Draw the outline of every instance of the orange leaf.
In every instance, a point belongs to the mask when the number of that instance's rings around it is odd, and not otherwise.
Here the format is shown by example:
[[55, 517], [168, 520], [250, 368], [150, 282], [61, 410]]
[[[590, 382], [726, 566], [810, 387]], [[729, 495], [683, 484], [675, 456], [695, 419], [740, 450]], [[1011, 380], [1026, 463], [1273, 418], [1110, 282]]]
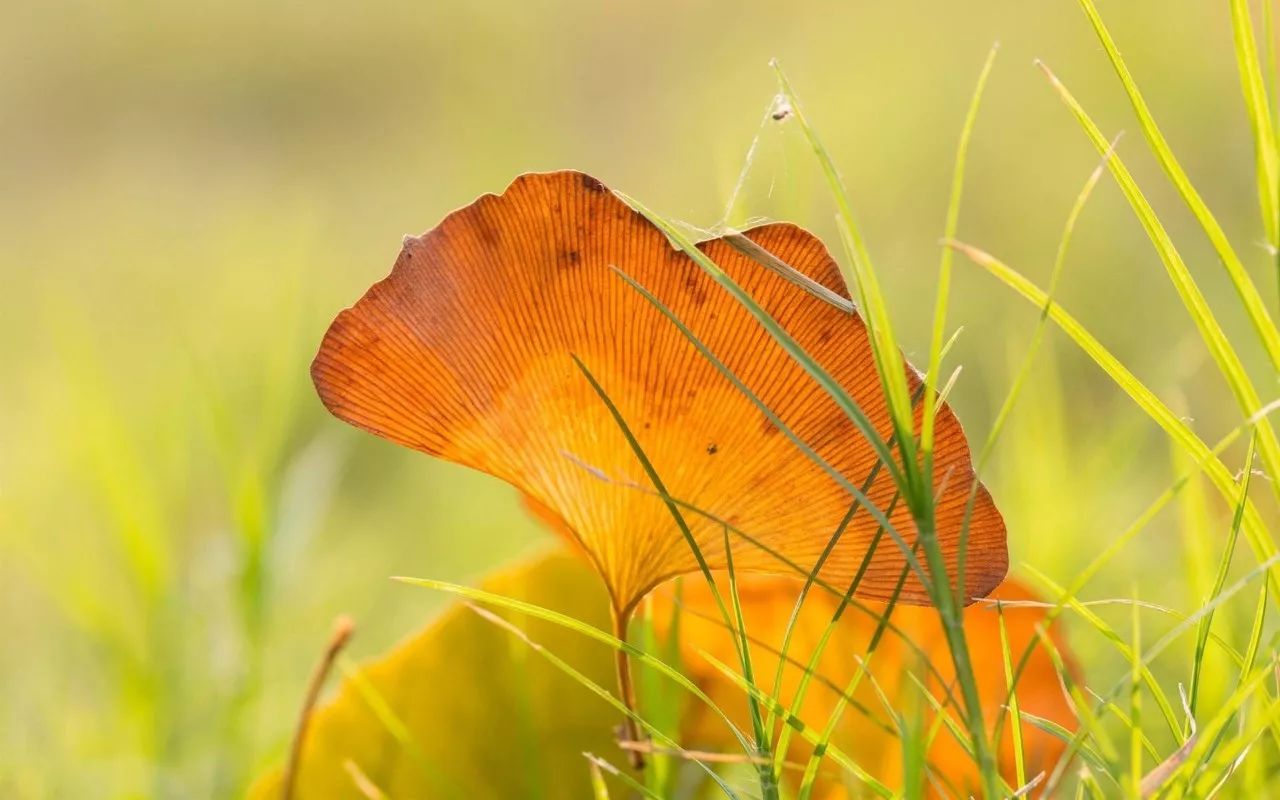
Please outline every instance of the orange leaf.
[[[808, 459], [705, 359], [673, 324], [610, 269], [616, 266], [656, 295], [790, 427], [841, 473], [860, 485], [877, 461], [872, 448], [842, 411], [748, 313], [657, 229], [590, 176], [568, 171], [521, 176], [501, 196], [485, 195], [421, 237], [407, 239], [393, 272], [332, 323], [311, 370], [322, 401], [338, 417], [390, 440], [497, 476], [528, 494], [575, 539], [602, 575], [618, 618], [658, 583], [697, 569], [694, 555], [645, 477], [622, 433], [571, 358], [580, 357], [616, 404], [673, 496], [724, 519], [807, 571], [852, 504], [848, 493]], [[884, 438], [892, 429], [862, 319], [818, 300], [716, 238], [699, 247], [756, 299], [855, 399]], [[973, 474], [961, 425], [945, 406], [938, 414], [935, 454], [939, 537], [950, 569], [954, 569], [964, 505]], [[1001, 580], [1007, 567], [1004, 525], [985, 489], [973, 514], [967, 563], [968, 595], [983, 596]], [[790, 224], [770, 224], [746, 232], [755, 243], [833, 291], [844, 292], [835, 264], [818, 238]], [[837, 586], [849, 583], [878, 527], [864, 509], [858, 513], [820, 574]], [[905, 562], [901, 551], [886, 539], [876, 553], [858, 593], [869, 598], [889, 598]], [[699, 515], [687, 515], [693, 535], [712, 567], [726, 563], [721, 525]], [[782, 574], [791, 570], [765, 550], [737, 539], [732, 557], [740, 571]], [[868, 495], [883, 510], [896, 489], [884, 472]], [[900, 502], [890, 519], [907, 542], [916, 536], [909, 514]], [[925, 587], [912, 575], [901, 595], [906, 602], [927, 603]]]
[[[946, 691], [940, 681], [954, 683], [954, 669], [936, 609], [900, 605], [890, 618], [901, 634], [887, 632], [873, 656], [866, 653], [877, 620], [862, 610], [847, 608], [823, 654], [798, 716], [808, 726], [823, 730], [838, 699], [857, 672], [860, 657], [867, 659], [869, 673], [896, 713], [914, 705], [927, 707], [911, 674], [943, 703]], [[723, 708], [745, 714], [744, 692], [698, 653], [703, 650], [724, 663], [735, 663], [734, 646], [704, 582], [685, 581], [680, 645], [686, 672]], [[859, 707], [847, 707], [833, 741], [864, 768], [888, 786], [903, 786], [902, 754], [895, 735], [885, 728], [891, 720], [869, 679], [864, 677], [853, 697]], [[789, 579], [751, 578], [739, 581], [740, 596], [752, 641], [753, 662], [762, 690], [771, 691], [780, 645], [801, 584]], [[964, 626], [989, 732], [1004, 714], [1007, 692], [997, 610], [990, 604], [976, 604], [964, 610]], [[1037, 645], [1016, 689], [1022, 710], [1074, 729], [1076, 722], [1049, 654]], [[794, 629], [779, 700], [789, 707], [807, 663], [840, 600], [824, 592], [812, 592], [807, 599]], [[927, 754], [928, 768], [966, 796], [979, 792], [978, 772], [971, 758], [946, 730], [940, 730]], [[1027, 777], [1051, 770], [1065, 749], [1062, 741], [1028, 723], [1021, 724]], [[693, 707], [683, 726], [686, 746], [718, 750], [736, 746], [718, 719], [700, 707]], [[1002, 610], [1014, 660], [1037, 638], [1036, 626], [1044, 622], [1046, 610], [1038, 607], [1007, 606]], [[998, 753], [1000, 770], [1011, 786], [1016, 781], [1011, 720], [1006, 718]], [[655, 620], [663, 637], [674, 592], [665, 586], [653, 595]], [[1007, 601], [1034, 600], [1036, 596], [1014, 580], [1007, 580], [991, 596]], [[833, 774], [816, 785], [818, 797], [843, 798], [840, 780]], [[787, 759], [804, 763], [812, 748], [796, 736]], [[1050, 634], [1072, 670], [1075, 665], [1059, 636]], [[884, 613], [884, 605], [869, 604], [875, 613]], [[961, 713], [953, 707], [948, 711], [959, 721]]]

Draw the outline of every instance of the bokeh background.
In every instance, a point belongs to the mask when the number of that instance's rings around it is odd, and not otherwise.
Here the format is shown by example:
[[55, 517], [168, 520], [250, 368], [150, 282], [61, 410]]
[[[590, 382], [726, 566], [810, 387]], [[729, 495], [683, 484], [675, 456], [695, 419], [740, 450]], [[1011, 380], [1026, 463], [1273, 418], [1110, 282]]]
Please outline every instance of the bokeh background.
[[[56, 1], [8, 4], [0, 34], [0, 595], [0, 795], [11, 797], [233, 796], [284, 750], [307, 675], [339, 611], [356, 618], [355, 656], [375, 655], [434, 616], [443, 598], [386, 580], [395, 573], [468, 581], [549, 541], [522, 513], [507, 486], [350, 430], [324, 414], [308, 382], [307, 366], [328, 320], [388, 270], [402, 239], [524, 171], [571, 167], [587, 171], [665, 214], [706, 228], [721, 220], [751, 144], [757, 142], [734, 216], [791, 218], [835, 241], [831, 201], [795, 126], [761, 121], [776, 90], [768, 59], [780, 58], [849, 183], [909, 355], [925, 353], [952, 157], [970, 91], [989, 46], [1002, 45], [975, 135], [960, 233], [1043, 282], [1067, 211], [1098, 158], [1032, 61], [1044, 58], [1112, 135], [1128, 128], [1120, 148], [1166, 221], [1226, 327], [1241, 342], [1265, 399], [1280, 391], [1251, 348], [1249, 327], [1212, 253], [1154, 164], [1088, 23], [1070, 0], [982, 0], [978, 2], [534, 2], [194, 3]], [[1059, 334], [1051, 334], [986, 477], [1009, 522], [1012, 562], [1068, 579], [1184, 468], [1144, 416]], [[1251, 143], [1235, 70], [1226, 4], [1186, 0], [1110, 0], [1101, 8], [1180, 157], [1271, 299], [1277, 291], [1257, 214]], [[1237, 425], [1240, 417], [1120, 192], [1105, 178], [1083, 218], [1061, 287], [1061, 300], [1210, 442]], [[966, 328], [950, 358], [963, 369], [952, 400], [972, 439], [985, 437], [1035, 325], [1037, 310], [960, 260], [950, 323]], [[1163, 516], [1086, 593], [1089, 597], [1132, 596], [1195, 609], [1193, 547], [1224, 538], [1230, 514], [1193, 483], [1173, 514]], [[1081, 662], [1106, 686], [1124, 667], [1094, 633], [1071, 629]]]

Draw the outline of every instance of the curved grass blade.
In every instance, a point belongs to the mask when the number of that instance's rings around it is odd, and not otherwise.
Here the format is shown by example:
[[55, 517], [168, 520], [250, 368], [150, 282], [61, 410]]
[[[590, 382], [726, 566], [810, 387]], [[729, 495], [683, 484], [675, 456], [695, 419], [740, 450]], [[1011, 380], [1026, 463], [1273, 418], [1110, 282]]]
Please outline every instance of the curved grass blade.
[[[1240, 498], [1235, 507], [1231, 528], [1209, 599], [1215, 598], [1223, 589], [1232, 560], [1242, 521], [1244, 509], [1248, 496], [1254, 461], [1256, 440], [1251, 437], [1240, 484]], [[1188, 725], [1193, 725], [1203, 670], [1204, 655], [1215, 615], [1211, 613], [1205, 616], [1198, 627], [1196, 643], [1188, 695]]]
[[[1238, 354], [1216, 318], [1182, 258], [1165, 229], [1121, 159], [1116, 155], [1108, 160], [1110, 169], [1155, 248], [1174, 286], [1243, 413], [1247, 416], [1255, 414], [1262, 404]], [[1057, 92], [1076, 117], [1089, 138], [1101, 152], [1109, 146], [1096, 125], [1063, 84], [1044, 66], [1040, 65]], [[1280, 443], [1269, 420], [1260, 420], [1258, 427], [1259, 447], [1264, 464], [1273, 475], [1280, 475]], [[1262, 308], [1263, 321], [1255, 321], [1260, 332], [1267, 331], [1274, 337], [1276, 350], [1270, 353], [1275, 369], [1280, 369], [1280, 335]], [[1272, 343], [1270, 337], [1263, 337], [1270, 352]], [[1274, 486], [1276, 496], [1280, 499], [1280, 484]], [[1247, 274], [1239, 279], [1247, 282]], [[1089, 0], [1080, 1], [1089, 5]]]
[[[624, 702], [551, 651], [535, 641], [516, 625], [496, 614], [473, 603], [467, 603], [468, 607], [480, 617], [511, 634], [579, 684], [644, 728], [657, 740], [670, 747], [679, 748], [678, 743], [666, 736], [661, 730], [644, 719]], [[736, 798], [735, 794], [713, 769], [696, 759], [691, 759], [696, 763], [716, 782], [728, 797]]]
[[[1164, 171], [1200, 224], [1222, 262], [1274, 367], [1280, 370], [1280, 332], [1271, 318], [1257, 289], [1231, 245], [1224, 231], [1195, 188], [1166, 141], [1092, 0], [1079, 0], [1081, 7], [1093, 28], [1123, 86], [1138, 119], [1145, 138]], [[1135, 203], [1133, 208], [1142, 217], [1154, 218], [1154, 212]], [[1093, 124], [1077, 110], [1077, 116], [1087, 129]], [[1273, 164], [1269, 195], [1274, 193], [1276, 189]], [[1125, 192], [1133, 204], [1134, 198], [1126, 187]]]
[[[1237, 491], [1236, 479], [1203, 441], [1147, 387], [1138, 379], [1078, 321], [1058, 304], [1050, 304], [1046, 294], [1032, 282], [987, 252], [963, 243], [949, 242], [949, 246], [954, 247], [1016, 292], [1040, 308], [1048, 308], [1049, 317], [1181, 448], [1201, 467], [1219, 492], [1230, 501], [1234, 501]], [[1255, 505], [1249, 501], [1245, 506], [1243, 528], [1258, 560], [1270, 562], [1277, 553], [1276, 545]], [[1249, 425], [1262, 419], [1274, 409], [1273, 404], [1256, 410], [1250, 417]], [[1280, 588], [1280, 570], [1274, 570], [1270, 577], [1274, 588]]]

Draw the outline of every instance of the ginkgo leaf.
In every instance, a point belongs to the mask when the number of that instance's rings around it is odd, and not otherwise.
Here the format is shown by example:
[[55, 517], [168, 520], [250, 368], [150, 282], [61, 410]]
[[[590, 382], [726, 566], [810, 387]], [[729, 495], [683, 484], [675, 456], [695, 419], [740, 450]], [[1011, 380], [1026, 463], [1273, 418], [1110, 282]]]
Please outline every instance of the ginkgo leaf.
[[[700, 353], [677, 327], [612, 269], [621, 270], [657, 297], [800, 438], [850, 481], [860, 486], [878, 462], [873, 448], [852, 421], [751, 315], [655, 226], [588, 175], [569, 171], [521, 176], [501, 196], [485, 195], [419, 238], [408, 238], [390, 275], [334, 320], [311, 369], [321, 399], [336, 416], [393, 441], [495, 475], [528, 494], [576, 539], [604, 579], [616, 616], [624, 618], [647, 591], [671, 577], [698, 570], [695, 555], [646, 476], [612, 414], [573, 361], [579, 358], [612, 400], [673, 497], [709, 514], [686, 514], [694, 539], [712, 568], [725, 565], [722, 519], [760, 543], [735, 537], [733, 559], [738, 571], [781, 574], [811, 569], [853, 502], [851, 495], [810, 459]], [[754, 298], [852, 396], [884, 440], [893, 429], [863, 322], [759, 265], [721, 238], [699, 247]], [[972, 472], [967, 444], [955, 416], [944, 405], [938, 412], [934, 455], [938, 538], [953, 575]], [[988, 493], [979, 490], [968, 534], [967, 596], [983, 596], [1003, 578], [1007, 565], [1004, 525]], [[790, 224], [769, 224], [745, 232], [753, 242], [833, 292], [845, 293], [837, 267], [818, 238]], [[864, 510], [856, 515], [820, 573], [823, 579], [843, 587], [856, 572], [876, 534], [877, 522]], [[905, 561], [902, 551], [885, 538], [858, 588], [862, 597], [891, 597]], [[886, 512], [896, 488], [883, 469], [867, 496]], [[906, 542], [914, 541], [915, 527], [901, 502], [889, 518]], [[905, 602], [928, 603], [926, 588], [912, 574], [901, 593]], [[908, 368], [913, 389], [920, 378]]]
[[[297, 799], [366, 797], [355, 777], [391, 798], [534, 798], [575, 800], [590, 796], [590, 775], [583, 751], [621, 756], [613, 740], [618, 711], [529, 649], [530, 645], [457, 603], [426, 628], [343, 682], [335, 698], [316, 712], [304, 742], [294, 795]], [[487, 590], [565, 613], [599, 628], [609, 625], [605, 596], [591, 569], [579, 558], [559, 550], [495, 576], [483, 583]], [[535, 642], [558, 655], [595, 682], [608, 686], [613, 676], [613, 650], [556, 625], [501, 612]], [[265, 800], [280, 798], [280, 770], [260, 778], [250, 795]]]
[[[843, 615], [821, 657], [798, 714], [802, 723], [821, 731], [864, 660], [866, 671], [842, 717], [833, 741], [875, 777], [888, 786], [904, 785], [902, 750], [892, 717], [910, 707], [930, 708], [920, 691], [923, 686], [941, 703], [955, 673], [936, 609], [899, 605], [890, 616], [896, 631], [886, 632], [873, 654], [867, 651], [878, 621], [866, 611], [850, 608]], [[742, 708], [742, 690], [702, 655], [731, 664], [735, 646], [704, 583], [687, 580], [682, 590], [679, 643], [686, 671], [717, 704], [729, 711]], [[739, 589], [758, 675], [769, 676], [762, 689], [770, 690], [781, 644], [801, 584], [793, 580], [757, 577], [740, 580]], [[964, 610], [964, 626], [989, 732], [999, 717], [1009, 715], [999, 616], [992, 604], [975, 604]], [[1051, 656], [1037, 646], [1016, 688], [1021, 710], [1073, 730], [1077, 724]], [[789, 707], [810, 657], [840, 601], [824, 593], [811, 593], [795, 623], [778, 700]], [[979, 792], [978, 773], [971, 755], [944, 729], [937, 734], [927, 754], [928, 768], [967, 796]], [[1021, 731], [1027, 776], [1051, 769], [1065, 750], [1064, 742], [1025, 721]], [[1038, 639], [1036, 627], [1045, 623], [1046, 608], [1013, 604], [1002, 609], [1013, 658]], [[717, 749], [733, 746], [718, 719], [692, 705], [682, 727], [687, 747]], [[1004, 719], [998, 765], [1007, 782], [1016, 786], [1011, 719]], [[828, 769], [816, 785], [816, 797], [846, 797], [843, 776]], [[1015, 581], [1007, 579], [990, 597], [1007, 601], [1035, 600], [1034, 594]], [[659, 628], [676, 593], [665, 586], [651, 596]], [[813, 748], [796, 736], [786, 757], [804, 764]], [[1050, 636], [1072, 669], [1073, 663], [1061, 638], [1055, 631]], [[868, 603], [868, 610], [882, 615], [885, 606]], [[953, 705], [949, 712], [958, 720], [961, 714]]]

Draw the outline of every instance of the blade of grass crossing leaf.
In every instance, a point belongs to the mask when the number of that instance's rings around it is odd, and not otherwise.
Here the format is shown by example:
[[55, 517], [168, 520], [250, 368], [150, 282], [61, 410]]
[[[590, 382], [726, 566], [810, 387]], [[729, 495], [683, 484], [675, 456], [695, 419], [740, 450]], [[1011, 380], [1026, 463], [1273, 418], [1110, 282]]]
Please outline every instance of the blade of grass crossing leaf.
[[[1109, 160], [1110, 169], [1146, 231], [1210, 353], [1222, 373], [1238, 404], [1246, 416], [1254, 415], [1262, 404], [1237, 352], [1221, 327], [1171, 239], [1120, 157], [1116, 155]], [[1090, 139], [1101, 152], [1109, 146], [1096, 125], [1071, 94], [1051, 72], [1042, 66], [1043, 70], [1064, 101], [1075, 115]], [[1258, 425], [1259, 447], [1265, 465], [1272, 475], [1280, 475], [1280, 443], [1269, 420], [1261, 420]], [[1271, 354], [1274, 367], [1280, 370], [1280, 335], [1268, 317], [1258, 324], [1259, 331], [1267, 331], [1274, 336], [1276, 348]], [[1273, 488], [1280, 499], [1280, 483]], [[1271, 340], [1264, 336], [1264, 344], [1271, 346]]]
[[[1020, 716], [1020, 710], [1014, 677], [1010, 645], [1002, 607], [997, 604], [1002, 660], [1009, 700], [1008, 712], [1016, 721]], [[1015, 785], [1022, 786], [1027, 783], [1024, 751], [1021, 725], [1014, 724], [1011, 729], [1011, 736], [1014, 756], [1015, 774]]]
[[[679, 744], [667, 736], [606, 689], [595, 682], [551, 651], [533, 640], [520, 628], [493, 612], [474, 604], [469, 604], [470, 609], [479, 616], [511, 634], [579, 684], [648, 731], [654, 739], [669, 747], [680, 750]], [[736, 799], [736, 795], [712, 768], [695, 758], [691, 758], [716, 782], [728, 797]]]
[[[608, 394], [586, 365], [575, 354], [571, 356], [574, 362], [610, 413], [654, 488], [664, 496], [668, 494], [664, 483], [623, 416]], [[690, 549], [726, 624], [730, 624], [729, 613], [702, 551], [678, 507], [672, 502], [663, 500]], [[617, 670], [620, 690], [627, 705], [633, 705], [630, 665], [626, 654], [619, 651], [617, 657]], [[627, 618], [633, 609], [614, 609], [614, 625], [619, 638], [626, 639]], [[737, 656], [744, 661], [750, 656], [740, 649]], [[758, 712], [752, 708], [753, 722]], [[637, 765], [643, 763], [637, 759]]]
[[[1256, 437], [1250, 439], [1240, 483], [1240, 498], [1235, 507], [1231, 528], [1218, 569], [1213, 586], [1208, 599], [1212, 602], [1224, 588], [1234, 553], [1245, 506], [1248, 496], [1254, 461]], [[1188, 698], [1188, 706], [1190, 717], [1188, 724], [1194, 719], [1203, 670], [1203, 661], [1214, 618], [1213, 613], [1209, 613], [1201, 620], [1197, 633]]]
[[356, 690], [362, 700], [385, 730], [393, 737], [402, 749], [421, 770], [423, 775], [442, 796], [458, 796], [462, 789], [449, 779], [446, 773], [436, 765], [432, 764], [409, 728], [361, 669], [344, 654], [337, 657], [336, 665], [343, 676]]
[[[1277, 208], [1277, 189], [1280, 185], [1280, 164], [1277, 159], [1276, 142], [1268, 90], [1260, 62], [1252, 19], [1247, 0], [1230, 0], [1234, 46], [1244, 99], [1253, 134], [1260, 209], [1267, 241], [1274, 249], [1280, 242], [1280, 212]], [[1263, 6], [1267, 6], [1272, 0], [1265, 0]]]
[[[1225, 233], [1192, 184], [1161, 132], [1092, 0], [1078, 0], [1110, 60], [1128, 96], [1149, 145], [1169, 178], [1197, 219], [1221, 260], [1275, 368], [1280, 370], [1280, 334], [1271, 318], [1257, 289], [1229, 242]], [[1154, 219], [1154, 214], [1148, 209], [1142, 214]]]
[[[747, 637], [747, 628], [741, 605], [728, 530], [724, 529], [724, 542], [730, 594], [735, 622], [735, 633], [742, 662], [743, 676], [748, 685], [755, 686], [753, 663]], [[759, 704], [754, 695], [748, 695], [748, 705], [756, 742], [756, 754], [761, 757], [757, 767], [763, 797], [767, 800], [776, 800], [778, 793], [777, 781], [770, 760], [770, 745], [769, 734], [764, 727]]]
[[[712, 666], [742, 690], [757, 695], [758, 700], [762, 703], [773, 706], [783, 723], [793, 728], [812, 744], [817, 745], [820, 738], [799, 718], [789, 715], [777, 700], [763, 695], [759, 688], [748, 684], [743, 678], [706, 651], [700, 651], [700, 655]], [[860, 782], [876, 795], [883, 798], [890, 798], [895, 795], [891, 790], [864, 769], [837, 747], [829, 745], [826, 754], [835, 762], [848, 771]]]
[[[886, 444], [858, 406], [824, 369], [814, 361], [784, 329], [740, 287], [671, 223], [653, 213], [633, 199], [619, 193], [621, 198], [661, 229], [675, 245], [687, 254], [735, 297], [815, 380], [842, 409], [875, 449], [878, 459], [893, 475], [895, 484], [901, 485], [902, 475]], [[854, 484], [822, 458], [787, 426], [747, 387], [667, 308], [643, 286], [615, 268], [615, 272], [639, 291], [667, 316], [712, 364], [742, 392], [808, 457], [854, 497], [890, 535], [898, 545], [924, 585], [928, 585], [928, 580], [910, 546], [882, 512]], [[799, 570], [804, 575], [809, 570]]]
[[[808, 761], [802, 781], [799, 800], [807, 800], [810, 794], [823, 758], [839, 721], [843, 715], [849, 699], [853, 697], [863, 677], [867, 672], [869, 662], [878, 649], [908, 574], [905, 568], [900, 574], [893, 594], [871, 637], [865, 650], [859, 659], [858, 669], [846, 688], [840, 695], [823, 732]], [[801, 708], [809, 677], [816, 668], [819, 659], [846, 606], [843, 602], [834, 614], [810, 660], [787, 715], [797, 716]], [[790, 729], [785, 729], [780, 737], [780, 753], [789, 742]]]
[[868, 315], [867, 321], [878, 371], [886, 393], [903, 453], [903, 466], [909, 481], [916, 470], [914, 457], [910, 448], [915, 439], [910, 433], [913, 420], [910, 412], [904, 362], [893, 335], [886, 304], [844, 185], [832, 159], [809, 121], [797, 96], [778, 62], [774, 60], [771, 64], [794, 117], [801, 128], [820, 165], [837, 206], [842, 231], [847, 241], [851, 264], [838, 263], [851, 295], [859, 300]]
[[[572, 359], [609, 411], [650, 481], [658, 492], [665, 497], [668, 493], [664, 483], [636, 438], [622, 414], [590, 370], [575, 354]], [[699, 568], [707, 582], [718, 608], [725, 620], [727, 625], [730, 621], [729, 613], [706, 560], [697, 542], [678, 507], [670, 501], [664, 501], [692, 552]]]
[[655, 656], [640, 649], [618, 637], [572, 617], [537, 605], [474, 588], [431, 579], [397, 577], [393, 579], [409, 585], [444, 592], [484, 604], [506, 609], [565, 628], [615, 649], [622, 650], [638, 662], [656, 670], [704, 704], [720, 719], [746, 752], [751, 752], [752, 748], [745, 735], [710, 697], [681, 672]]
[[[798, 715], [811, 682], [811, 678], [817, 671], [819, 663], [844, 613], [848, 607], [849, 600], [860, 583], [870, 563], [870, 558], [864, 558], [848, 589], [809, 655], [808, 661], [798, 683], [788, 710], [789, 715]], [[877, 622], [877, 627], [870, 641], [869, 649], [874, 649], [889, 619], [903, 584], [900, 579], [890, 602]], [[784, 728], [779, 738], [778, 757], [782, 757], [789, 747], [791, 730]], [[878, 529], [869, 549], [869, 555], [879, 543], [883, 530]], [[798, 602], [787, 625], [789, 633], [799, 613]], [[896, 493], [889, 506], [890, 514], [896, 505], [898, 495]], [[781, 690], [775, 687], [775, 696]], [[784, 649], [783, 654], [784, 660], [786, 653]]]
[[[821, 569], [861, 505], [855, 502], [823, 550], [802, 586], [784, 630], [781, 647], [781, 656], [774, 678], [773, 691], [774, 697], [780, 694], [786, 659], [795, 627], [808, 594]], [[857, 591], [883, 536], [883, 529], [878, 527], [847, 591], [833, 615], [810, 659], [809, 668], [814, 670], [821, 654], [847, 606], [847, 599]], [[804, 675], [798, 687], [790, 709], [793, 714], [798, 712], [808, 685], [808, 675]], [[868, 494], [883, 465], [877, 461], [870, 471], [861, 489], [864, 494]], [[900, 491], [895, 491], [886, 511], [886, 516], [891, 516], [901, 495]], [[891, 610], [902, 587], [901, 579], [888, 606]], [[913, 397], [913, 404], [918, 401], [925, 391], [925, 387], [922, 383]], [[785, 758], [785, 744], [777, 750], [777, 760]], [[767, 728], [772, 729], [774, 721], [772, 713], [767, 722]], [[783, 735], [788, 735], [784, 728]]]
[[[757, 538], [729, 523], [726, 519], [686, 501], [661, 493], [632, 485], [628, 487], [640, 491], [649, 491], [680, 508], [700, 516], [729, 531], [774, 559], [797, 577], [803, 578], [809, 575], [809, 571]], [[814, 578], [814, 585], [875, 620], [883, 619], [884, 615], [821, 578]], [[917, 654], [924, 655], [923, 649], [900, 628], [889, 621], [887, 626], [906, 648]], [[926, 660], [925, 667], [936, 678], [943, 680], [940, 672], [935, 665]], [[730, 626], [721, 619], [721, 623], [730, 631]]]

